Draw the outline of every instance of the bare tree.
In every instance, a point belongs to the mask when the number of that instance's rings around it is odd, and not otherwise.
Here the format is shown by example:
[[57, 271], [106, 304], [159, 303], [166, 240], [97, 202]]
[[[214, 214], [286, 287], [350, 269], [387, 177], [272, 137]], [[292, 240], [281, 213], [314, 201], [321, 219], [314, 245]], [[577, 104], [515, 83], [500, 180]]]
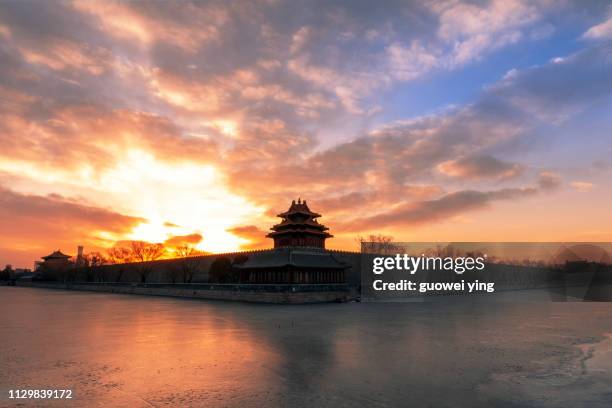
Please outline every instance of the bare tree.
[[102, 281], [101, 271], [102, 272], [100, 267], [106, 263], [106, 260], [100, 252], [91, 252], [87, 254], [84, 254], [80, 261], [81, 261], [81, 266], [86, 270], [87, 282], [91, 279], [95, 281]]
[[113, 247], [108, 249], [107, 250], [107, 256], [106, 258], [109, 264], [119, 264], [129, 262], [131, 257], [131, 253], [129, 249], [124, 247]]
[[180, 268], [183, 282], [187, 283], [191, 283], [196, 272], [198, 268], [198, 262], [193, 257], [201, 253], [192, 246], [187, 244], [175, 248], [175, 253], [178, 258], [181, 258], [180, 264]]
[[174, 249], [177, 258], [184, 258], [192, 256], [197, 253], [197, 250], [191, 245], [187, 244], [176, 247], [175, 250]]
[[143, 241], [131, 241], [130, 246], [131, 254], [134, 261], [139, 262], [143, 262], [152, 261], [156, 260], [160, 258], [164, 255], [166, 251], [164, 246], [160, 243], [151, 243]]
[[393, 243], [393, 236], [387, 236], [380, 234], [375, 235], [370, 235], [366, 238], [359, 236], [357, 239], [360, 244], [361, 251], [365, 253], [374, 253], [385, 254], [396, 253], [400, 251], [401, 247]]
[[115, 265], [120, 265], [116, 269], [116, 274], [112, 280], [116, 282], [120, 282], [124, 273], [125, 269], [124, 264], [132, 261], [132, 255], [130, 249], [123, 247], [112, 247], [107, 250], [107, 263]]
[[132, 241], [130, 247], [132, 258], [138, 263], [137, 267], [140, 277], [141, 282], [145, 283], [148, 276], [152, 271], [152, 267], [151, 262], [161, 258], [167, 252], [162, 243], [150, 243], [143, 241]]

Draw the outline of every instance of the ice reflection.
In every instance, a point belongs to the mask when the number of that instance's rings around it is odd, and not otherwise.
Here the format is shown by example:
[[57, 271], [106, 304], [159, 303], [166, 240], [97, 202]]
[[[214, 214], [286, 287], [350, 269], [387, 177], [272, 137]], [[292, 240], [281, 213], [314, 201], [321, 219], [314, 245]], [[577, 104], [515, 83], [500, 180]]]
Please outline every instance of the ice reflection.
[[[612, 370], [604, 370], [611, 362], [599, 351], [592, 360], [585, 359], [584, 343], [596, 348], [606, 344], [603, 334], [612, 332], [611, 305], [606, 303], [564, 303], [486, 304], [457, 302], [288, 306], [256, 305], [1, 287], [0, 295], [6, 308], [0, 318], [0, 401], [6, 405], [5, 390], [14, 387], [74, 388], [77, 399], [72, 406], [230, 406], [406, 406], [448, 406], [450, 395], [454, 406], [520, 405], [563, 406], [609, 406]], [[60, 401], [50, 405], [66, 406]]]

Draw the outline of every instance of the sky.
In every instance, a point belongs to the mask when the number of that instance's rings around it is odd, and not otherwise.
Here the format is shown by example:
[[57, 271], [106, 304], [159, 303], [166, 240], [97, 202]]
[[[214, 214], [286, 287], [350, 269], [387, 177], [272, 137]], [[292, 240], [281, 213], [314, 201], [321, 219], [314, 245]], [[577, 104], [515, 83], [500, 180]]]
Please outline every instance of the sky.
[[279, 1], [194, 2], [30, 1], [0, 1], [0, 265], [27, 266], [57, 248], [73, 256], [79, 244], [87, 251], [100, 250], [131, 240], [193, 245], [213, 253], [272, 246], [265, 233], [293, 199], [304, 198], [335, 237], [328, 241], [329, 248], [358, 250], [358, 238], [380, 233], [404, 241], [612, 241], [612, 175], [612, 2], [555, 0], [425, 1]]

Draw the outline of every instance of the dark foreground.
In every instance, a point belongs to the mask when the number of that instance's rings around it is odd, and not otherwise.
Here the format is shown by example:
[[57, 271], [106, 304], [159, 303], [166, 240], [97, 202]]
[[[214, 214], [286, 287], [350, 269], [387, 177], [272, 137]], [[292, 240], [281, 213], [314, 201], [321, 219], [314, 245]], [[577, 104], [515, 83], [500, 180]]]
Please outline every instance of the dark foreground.
[[0, 406], [16, 406], [8, 397], [8, 388], [72, 388], [75, 398], [68, 401], [19, 401], [26, 406], [113, 406], [136, 407], [168, 406], [237, 407], [263, 406], [312, 407], [330, 406], [511, 407], [612, 407], [612, 332], [612, 303], [475, 303], [450, 299], [442, 303], [333, 304], [295, 306], [259, 305], [9, 287], [0, 287]]

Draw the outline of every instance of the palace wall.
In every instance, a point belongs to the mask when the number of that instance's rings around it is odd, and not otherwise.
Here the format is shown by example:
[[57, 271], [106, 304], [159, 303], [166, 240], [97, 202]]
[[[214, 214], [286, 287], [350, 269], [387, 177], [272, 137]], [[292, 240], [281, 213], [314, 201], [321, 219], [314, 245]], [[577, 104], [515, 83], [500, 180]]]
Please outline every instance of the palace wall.
[[[191, 283], [209, 283], [212, 263], [221, 258], [226, 258], [233, 262], [238, 258], [250, 257], [257, 257], [274, 249], [260, 250], [215, 254], [184, 258], [170, 259], [146, 262], [106, 265], [93, 269], [78, 269], [73, 279], [77, 281], [112, 282], [137, 283], [141, 282], [141, 274], [144, 270], [147, 283], [183, 283], [182, 271], [186, 263], [188, 268], [194, 272]], [[358, 286], [360, 282], [361, 268], [360, 253], [354, 252], [326, 250], [338, 260], [350, 265], [345, 274], [347, 284], [354, 286]]]
[[[192, 284], [205, 284], [219, 282], [210, 279], [211, 266], [217, 259], [226, 258], [233, 262], [237, 259], [245, 261], [245, 257], [251, 258], [269, 254], [273, 249], [214, 254], [195, 257], [113, 265], [105, 265], [93, 270], [80, 269], [69, 280], [79, 282], [102, 282], [141, 283], [141, 271], [146, 270], [146, 284], [185, 283], [181, 273], [186, 261], [193, 272]], [[586, 274], [568, 274], [558, 269], [542, 268], [512, 265], [500, 265], [488, 264], [486, 271], [478, 273], [474, 272], [458, 275], [453, 272], [433, 271], [422, 271], [417, 274], [407, 276], [405, 272], [397, 271], [385, 271], [385, 281], [391, 282], [402, 279], [411, 279], [416, 282], [452, 282], [464, 279], [468, 281], [495, 282], [497, 290], [531, 289], [580, 284]], [[371, 265], [371, 257], [377, 255], [343, 251], [314, 249], [332, 254], [337, 260], [349, 266], [345, 273], [345, 283], [353, 287], [359, 287], [363, 284], [367, 292], [374, 278], [369, 272], [362, 283], [361, 265]]]

